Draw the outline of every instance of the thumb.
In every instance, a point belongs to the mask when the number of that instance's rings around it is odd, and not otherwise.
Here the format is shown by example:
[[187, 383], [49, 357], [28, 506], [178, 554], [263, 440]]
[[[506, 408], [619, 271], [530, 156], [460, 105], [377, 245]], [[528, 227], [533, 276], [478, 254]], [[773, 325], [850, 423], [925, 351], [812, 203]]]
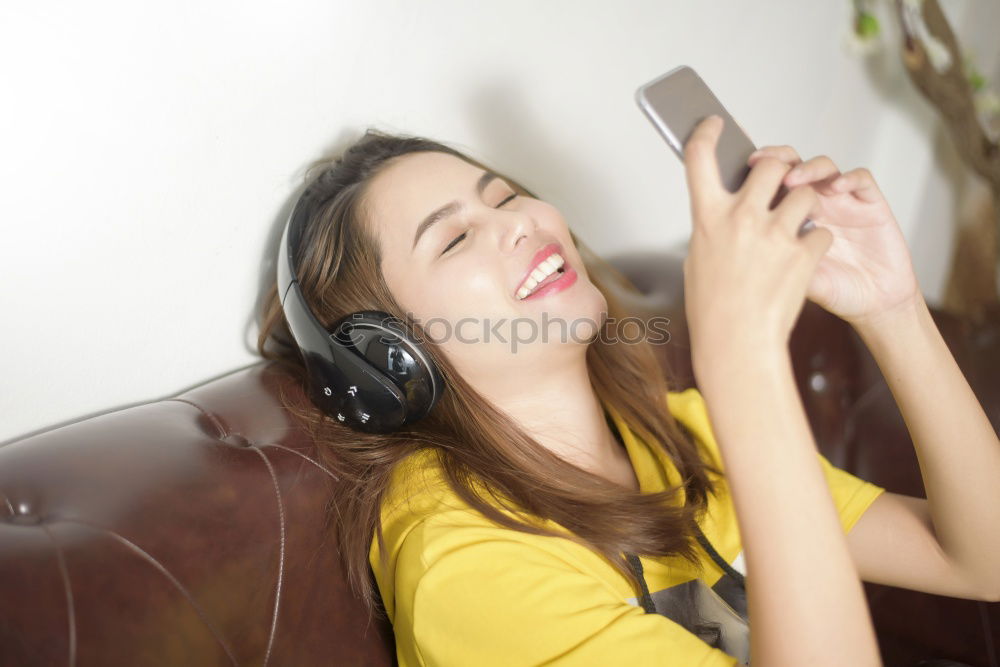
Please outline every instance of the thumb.
[[816, 266], [829, 249], [833, 242], [834, 238], [833, 234], [829, 229], [817, 225], [801, 236], [801, 240], [805, 245], [809, 251], [812, 261], [813, 269]]
[[806, 298], [827, 310], [830, 311], [834, 300], [834, 286], [828, 272], [824, 270], [825, 267], [819, 265], [813, 274], [807, 287]]

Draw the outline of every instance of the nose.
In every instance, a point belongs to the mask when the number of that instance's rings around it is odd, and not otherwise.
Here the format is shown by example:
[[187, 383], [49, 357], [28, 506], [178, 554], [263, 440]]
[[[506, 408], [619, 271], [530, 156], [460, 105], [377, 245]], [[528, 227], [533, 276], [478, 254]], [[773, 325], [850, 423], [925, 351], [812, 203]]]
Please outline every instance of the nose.
[[532, 217], [520, 212], [510, 211], [501, 216], [500, 221], [497, 227], [499, 238], [499, 244], [502, 250], [508, 254], [515, 252], [523, 241], [537, 230], [537, 224]]

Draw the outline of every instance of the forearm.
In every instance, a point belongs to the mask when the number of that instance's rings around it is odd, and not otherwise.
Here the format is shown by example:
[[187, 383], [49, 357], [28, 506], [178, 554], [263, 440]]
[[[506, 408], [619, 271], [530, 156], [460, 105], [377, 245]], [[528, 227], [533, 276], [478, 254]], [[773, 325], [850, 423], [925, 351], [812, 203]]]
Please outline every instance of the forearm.
[[817, 449], [797, 391], [788, 352], [778, 344], [755, 352], [729, 349], [694, 368], [722, 455], [746, 556], [748, 605], [752, 628], [752, 663], [756, 665], [881, 665], [864, 590], [850, 556], [839, 518], [817, 456]]
[[1000, 590], [1000, 568], [996, 566], [1000, 544], [1000, 440], [935, 324], [924, 300], [920, 299], [914, 306], [855, 327], [871, 351], [895, 398], [914, 444], [936, 535], [942, 549], [973, 582], [995, 592]]

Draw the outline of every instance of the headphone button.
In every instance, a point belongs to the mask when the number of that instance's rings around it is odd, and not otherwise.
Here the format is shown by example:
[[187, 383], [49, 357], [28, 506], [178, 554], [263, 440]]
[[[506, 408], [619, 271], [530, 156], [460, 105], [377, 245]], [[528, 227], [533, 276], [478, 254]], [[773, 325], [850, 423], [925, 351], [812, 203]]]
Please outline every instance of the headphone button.
[[345, 415], [350, 415], [351, 421], [354, 422], [367, 423], [371, 416], [361, 401], [352, 394], [343, 401], [341, 413]]

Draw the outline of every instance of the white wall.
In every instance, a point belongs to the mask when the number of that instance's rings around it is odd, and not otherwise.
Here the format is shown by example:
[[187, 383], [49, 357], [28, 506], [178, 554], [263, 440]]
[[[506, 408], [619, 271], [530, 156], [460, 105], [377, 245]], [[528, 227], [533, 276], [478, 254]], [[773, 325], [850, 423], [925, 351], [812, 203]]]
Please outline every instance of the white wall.
[[[1, 440], [169, 395], [256, 360], [254, 306], [263, 281], [273, 279], [271, 254], [306, 163], [353, 138], [366, 126], [422, 134], [453, 143], [520, 179], [558, 205], [584, 240], [601, 253], [683, 244], [689, 234], [688, 201], [681, 165], [634, 106], [634, 88], [677, 64], [690, 64], [701, 73], [758, 145], [790, 143], [804, 156], [828, 154], [843, 168], [872, 167], [908, 237], [918, 243], [921, 284], [930, 299], [938, 293], [951, 230], [933, 233], [949, 203], [931, 163], [933, 115], [910, 88], [893, 49], [883, 59], [889, 97], [873, 84], [865, 61], [842, 48], [850, 10], [849, 0], [742, 2], [519, 0], [491, 3], [464, 1], [318, 0], [146, 3], [100, 0], [84, 3], [53, 0], [0, 6], [0, 52], [4, 101], [0, 106], [3, 236], [0, 246]], [[946, 3], [967, 40], [991, 47], [998, 8], [966, 1]]]

